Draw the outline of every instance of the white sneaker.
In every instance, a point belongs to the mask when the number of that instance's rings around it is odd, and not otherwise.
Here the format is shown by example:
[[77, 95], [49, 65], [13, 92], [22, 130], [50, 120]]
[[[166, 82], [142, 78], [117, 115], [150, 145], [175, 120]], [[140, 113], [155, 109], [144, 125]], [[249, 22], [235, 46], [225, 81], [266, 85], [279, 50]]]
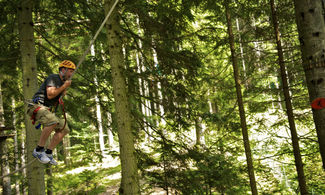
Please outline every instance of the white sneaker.
[[52, 154], [46, 154], [47, 156], [50, 160], [50, 162], [49, 163], [53, 165], [58, 165], [58, 164], [54, 159]]
[[41, 163], [46, 164], [50, 162], [50, 160], [46, 154], [44, 149], [38, 152], [37, 152], [35, 148], [32, 154], [34, 157], [38, 159]]

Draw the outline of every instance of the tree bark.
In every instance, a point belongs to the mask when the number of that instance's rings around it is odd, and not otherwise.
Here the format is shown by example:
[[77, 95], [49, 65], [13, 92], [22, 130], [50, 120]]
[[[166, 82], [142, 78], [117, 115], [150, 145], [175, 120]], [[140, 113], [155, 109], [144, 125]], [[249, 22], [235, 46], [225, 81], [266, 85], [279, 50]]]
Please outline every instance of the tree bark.
[[239, 36], [238, 34], [239, 39], [240, 55], [242, 62], [242, 66], [244, 75], [243, 79], [245, 82], [246, 89], [248, 87], [247, 82], [246, 66], [244, 52], [244, 48], [242, 42], [241, 33], [240, 35], [241, 31], [239, 21], [238, 17], [237, 19], [236, 17], [236, 26]]
[[303, 165], [300, 152], [298, 137], [295, 124], [293, 111], [290, 94], [289, 89], [287, 76], [286, 69], [284, 62], [284, 58], [281, 40], [280, 36], [279, 27], [277, 16], [275, 8], [274, 0], [270, 0], [270, 4], [271, 8], [273, 24], [276, 42], [277, 45], [278, 57], [280, 68], [282, 81], [283, 91], [285, 99], [286, 110], [288, 118], [290, 131], [291, 131], [292, 144], [294, 153], [296, 169], [298, 174], [298, 178], [300, 190], [301, 194], [308, 194], [303, 168]]
[[48, 177], [47, 182], [47, 195], [53, 195], [53, 181], [52, 177], [53, 179], [52, 175], [53, 177], [52, 172], [52, 168], [49, 166], [47, 166], [46, 169], [46, 173]]
[[[98, 133], [100, 149], [102, 157], [103, 159], [105, 156], [105, 150], [106, 152], [105, 146], [104, 135], [102, 121], [101, 109], [99, 96], [98, 91], [96, 88], [95, 100], [96, 104], [96, 116], [98, 127]], [[91, 47], [91, 55], [95, 57], [95, 48], [93, 44]], [[95, 70], [95, 74], [94, 81], [95, 85], [98, 86], [97, 75]], [[96, 68], [95, 69], [96, 71]]]
[[108, 120], [107, 128], [107, 132], [108, 140], [107, 138], [108, 147], [111, 149], [115, 148], [114, 146], [114, 142], [112, 130], [112, 117], [110, 112], [106, 112], [107, 116], [107, 122]]
[[[6, 143], [6, 139], [4, 139], [0, 138], [0, 148], [1, 166], [1, 171], [2, 175], [6, 175], [10, 172], [8, 160], [8, 149]], [[3, 195], [11, 195], [11, 181], [10, 177], [7, 177], [3, 178], [1, 182], [2, 182]]]
[[[23, 130], [21, 130], [21, 166], [25, 166], [26, 162], [26, 146], [25, 142], [26, 136], [26, 132]], [[27, 195], [26, 184], [26, 182], [22, 182], [22, 187], [21, 185], [22, 190], [22, 194], [25, 195]], [[23, 178], [26, 178], [27, 176], [27, 171], [28, 170], [24, 169], [23, 168], [22, 173]]]
[[[145, 116], [141, 119], [143, 120], [143, 125], [145, 132], [145, 141], [146, 143], [150, 143], [150, 139], [151, 133], [152, 132], [151, 128], [147, 123], [151, 122], [146, 119], [151, 115], [150, 108], [150, 103], [148, 99], [146, 97], [150, 96], [149, 95], [149, 84], [148, 80], [143, 78], [139, 77], [139, 90], [140, 96], [144, 97], [146, 98], [140, 98], [141, 111], [143, 116]], [[146, 67], [144, 63], [144, 56], [142, 56], [142, 53], [138, 52], [136, 55], [137, 62], [137, 66], [138, 74], [141, 75], [145, 72], [146, 72]], [[139, 49], [142, 50], [142, 45], [141, 40], [138, 45], [139, 45]]]
[[[138, 177], [136, 156], [135, 155], [134, 140], [131, 127], [131, 116], [128, 99], [127, 98], [127, 90], [125, 79], [125, 67], [123, 55], [122, 50], [121, 32], [117, 10], [115, 9], [112, 14], [107, 23], [107, 32], [110, 58], [110, 62], [112, 71], [112, 78], [114, 94], [117, 123], [119, 141], [120, 149], [120, 156], [122, 172], [122, 177], [121, 181], [120, 194], [130, 194], [135, 195], [140, 194]], [[114, 2], [114, 0], [105, 0], [105, 13], [107, 14]]]
[[225, 0], [224, 3], [226, 11], [227, 26], [228, 28], [229, 42], [231, 53], [231, 57], [233, 68], [235, 81], [237, 97], [238, 104], [241, 122], [241, 126], [243, 138], [246, 157], [251, 190], [253, 195], [257, 195], [258, 194], [256, 184], [252, 157], [248, 133], [245, 113], [242, 96], [241, 87], [239, 80], [239, 73], [236, 56], [234, 42], [234, 36], [232, 30], [232, 24], [231, 17], [229, 9], [229, 0]]
[[196, 143], [194, 144], [199, 145], [201, 145], [202, 133], [203, 130], [201, 122], [202, 122], [201, 118], [198, 116], [196, 116], [195, 119], [195, 123], [196, 139]]
[[72, 162], [70, 150], [71, 145], [70, 144], [70, 138], [68, 133], [63, 139], [62, 142], [63, 146], [64, 162], [67, 167], [70, 167], [73, 162]]
[[[0, 160], [1, 171], [2, 175], [6, 175], [10, 172], [8, 160], [8, 150], [5, 137], [0, 137]], [[10, 195], [11, 193], [11, 181], [10, 177], [6, 177], [2, 179], [1, 184], [2, 182], [3, 195]], [[3, 102], [1, 88], [2, 81], [0, 79], [0, 127], [4, 127], [4, 115]], [[0, 132], [0, 136], [2, 133], [3, 132]]]
[[0, 127], [4, 127], [5, 126], [4, 121], [4, 115], [3, 102], [2, 91], [1, 87], [2, 83], [2, 78], [1, 80], [2, 75], [0, 75], [1, 76], [0, 79]]
[[[319, 97], [325, 97], [325, 91], [323, 87], [325, 80], [325, 24], [323, 12], [322, 1], [304, 0], [294, 0], [296, 16], [296, 20], [299, 34], [299, 38], [302, 55], [302, 63], [304, 68], [309, 96], [311, 101]], [[313, 115], [316, 128], [320, 151], [322, 159], [323, 165], [323, 169], [325, 169], [325, 108], [320, 110], [313, 110]]]
[[[18, 21], [21, 58], [23, 77], [23, 92], [25, 100], [31, 99], [33, 95], [37, 89], [37, 68], [35, 52], [35, 48], [33, 24], [32, 17], [33, 1], [23, 0], [18, 8]], [[33, 163], [27, 167], [28, 193], [31, 194], [39, 194], [37, 195], [45, 194], [44, 173], [44, 167], [39, 163]], [[29, 162], [33, 160], [32, 151], [36, 146], [40, 136], [40, 131], [35, 130], [35, 128], [32, 124], [29, 118], [31, 118], [26, 114], [27, 110], [27, 105], [26, 103], [24, 112], [25, 114], [26, 138], [27, 152], [27, 161]]]
[[[19, 149], [18, 133], [16, 125], [16, 114], [15, 109], [16, 105], [15, 100], [16, 99], [12, 98], [12, 113], [13, 119], [14, 135], [14, 142], [15, 160], [15, 170], [18, 170], [19, 168]], [[19, 195], [20, 193], [20, 189], [19, 182], [18, 178], [15, 183], [15, 185], [16, 195]]]

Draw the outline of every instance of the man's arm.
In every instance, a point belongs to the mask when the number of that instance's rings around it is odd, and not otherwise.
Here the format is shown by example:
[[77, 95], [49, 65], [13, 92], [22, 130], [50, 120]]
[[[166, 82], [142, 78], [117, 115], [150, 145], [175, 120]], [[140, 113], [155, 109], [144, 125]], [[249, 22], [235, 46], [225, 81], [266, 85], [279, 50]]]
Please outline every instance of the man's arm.
[[71, 85], [71, 80], [67, 80], [60, 88], [52, 87], [48, 87], [46, 88], [47, 92], [47, 97], [48, 99], [52, 99], [59, 95], [60, 94], [67, 88]]

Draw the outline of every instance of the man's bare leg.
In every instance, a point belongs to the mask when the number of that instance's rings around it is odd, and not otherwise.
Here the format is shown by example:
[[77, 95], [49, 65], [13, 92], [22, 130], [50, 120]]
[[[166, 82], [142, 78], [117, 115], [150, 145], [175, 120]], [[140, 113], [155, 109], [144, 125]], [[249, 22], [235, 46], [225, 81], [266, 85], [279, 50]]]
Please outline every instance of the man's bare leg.
[[45, 154], [44, 147], [48, 138], [53, 130], [57, 124], [54, 124], [50, 126], [45, 126], [43, 129], [41, 133], [41, 136], [38, 145], [34, 150], [33, 152], [33, 156], [38, 159], [41, 163], [45, 164], [50, 162], [52, 160]]
[[53, 150], [62, 140], [67, 133], [64, 131], [60, 132], [55, 132], [49, 145], [47, 148], [51, 150]]
[[48, 138], [53, 130], [57, 124], [54, 124], [50, 126], [45, 126], [42, 131], [41, 134], [40, 140], [39, 141], [38, 146], [44, 147]]

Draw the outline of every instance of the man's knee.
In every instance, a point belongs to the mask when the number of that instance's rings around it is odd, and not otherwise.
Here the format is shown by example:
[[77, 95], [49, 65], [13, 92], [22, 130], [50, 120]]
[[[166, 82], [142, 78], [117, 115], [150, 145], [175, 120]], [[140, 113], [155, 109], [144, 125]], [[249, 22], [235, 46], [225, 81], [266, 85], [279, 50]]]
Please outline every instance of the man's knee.
[[60, 122], [55, 128], [56, 133], [57, 132], [61, 132], [65, 135], [70, 133], [70, 131], [69, 127], [67, 123], [65, 125], [64, 123], [61, 119]]
[[54, 129], [58, 124], [59, 123], [51, 123], [49, 124], [44, 124], [45, 127], [49, 127]]
[[49, 125], [45, 125], [43, 126], [43, 130], [41, 131], [46, 131], [51, 133], [52, 131], [53, 133], [53, 129], [54, 131], [57, 125], [57, 123], [55, 124]]

